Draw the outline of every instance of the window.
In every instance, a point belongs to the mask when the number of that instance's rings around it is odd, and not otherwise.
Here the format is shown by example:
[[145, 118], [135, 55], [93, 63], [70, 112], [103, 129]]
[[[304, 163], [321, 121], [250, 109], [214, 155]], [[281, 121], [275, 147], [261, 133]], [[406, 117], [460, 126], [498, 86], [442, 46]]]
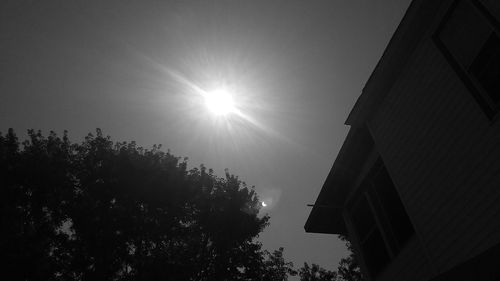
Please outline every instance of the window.
[[377, 226], [375, 219], [369, 205], [368, 199], [363, 195], [357, 203], [352, 211], [352, 221], [357, 233], [362, 253], [366, 264], [370, 273], [375, 277], [390, 261], [390, 257], [388, 251], [384, 245], [384, 241], [380, 230]]
[[377, 170], [373, 177], [372, 196], [378, 203], [381, 210], [378, 212], [387, 225], [386, 232], [388, 236], [392, 237], [391, 241], [393, 245], [391, 245], [393, 254], [397, 254], [400, 251], [413, 234], [414, 230], [407, 213], [386, 168], [379, 158], [378, 167], [373, 168]]
[[500, 109], [500, 25], [496, 19], [476, 0], [456, 0], [449, 10], [438, 28], [434, 38], [438, 46], [469, 89], [470, 89], [476, 100], [486, 114], [491, 119]]
[[498, 105], [500, 100], [500, 37], [496, 33], [492, 33], [489, 37], [474, 61], [471, 65], [470, 70], [471, 73], [475, 79], [483, 88], [488, 93], [491, 100], [495, 105]]
[[402, 249], [415, 232], [412, 224], [391, 178], [380, 157], [373, 166], [361, 185], [362, 193], [351, 209], [350, 215], [363, 255], [365, 263], [370, 273], [373, 277], [377, 276], [387, 265]]

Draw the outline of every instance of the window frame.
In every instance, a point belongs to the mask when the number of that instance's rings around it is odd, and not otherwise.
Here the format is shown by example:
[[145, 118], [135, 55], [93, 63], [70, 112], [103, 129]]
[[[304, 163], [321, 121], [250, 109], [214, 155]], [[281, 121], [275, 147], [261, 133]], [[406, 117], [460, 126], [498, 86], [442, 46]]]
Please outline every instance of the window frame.
[[[373, 210], [374, 205], [371, 198], [364, 191], [352, 204], [349, 209], [349, 216], [350, 222], [353, 227], [355, 237], [356, 240], [363, 258], [363, 262], [371, 278], [377, 277], [390, 263], [394, 258], [394, 254], [391, 252], [385, 232], [382, 229], [380, 220], [377, 215]], [[378, 233], [382, 239], [383, 245], [379, 245], [386, 251], [381, 258], [388, 259], [383, 261], [379, 268], [369, 259], [367, 254], [364, 249], [368, 243], [367, 242], [373, 238]], [[373, 226], [371, 226], [369, 231], [368, 231], [363, 238], [359, 232], [354, 214], [354, 210], [358, 209], [359, 205], [365, 203], [372, 221], [373, 221]]]
[[431, 37], [437, 47], [446, 60], [454, 70], [455, 72], [468, 89], [477, 103], [481, 108], [483, 112], [487, 117], [492, 122], [499, 118], [500, 106], [500, 102], [496, 104], [491, 101], [490, 95], [483, 87], [477, 79], [470, 74], [465, 68], [452, 54], [441, 40], [440, 35], [449, 20], [452, 16], [454, 11], [461, 1], [466, 1], [477, 11], [479, 15], [483, 17], [491, 28], [491, 31], [500, 37], [500, 23], [478, 0], [454, 0], [441, 19], [435, 31]]
[[[376, 153], [374, 161], [369, 161], [368, 166], [368, 171], [361, 176], [361, 180], [356, 186], [355, 192], [348, 200], [346, 206], [347, 206], [345, 216], [346, 220], [351, 227], [354, 241], [356, 241], [362, 257], [362, 262], [372, 279], [376, 279], [402, 251], [416, 235], [416, 229], [405, 207], [396, 185], [380, 155]], [[362, 200], [366, 200], [369, 211], [375, 222], [375, 227], [381, 234], [385, 249], [389, 257], [388, 263], [373, 273], [372, 266], [368, 264], [363, 250], [361, 237], [355, 225], [354, 213], [353, 213]], [[412, 228], [412, 234], [401, 244], [398, 243], [393, 227], [387, 216], [387, 212], [382, 204], [380, 199], [375, 189], [373, 182], [374, 178], [384, 168], [385, 168], [392, 182], [393, 187], [403, 205], [404, 211]], [[367, 240], [365, 236], [363, 240]]]

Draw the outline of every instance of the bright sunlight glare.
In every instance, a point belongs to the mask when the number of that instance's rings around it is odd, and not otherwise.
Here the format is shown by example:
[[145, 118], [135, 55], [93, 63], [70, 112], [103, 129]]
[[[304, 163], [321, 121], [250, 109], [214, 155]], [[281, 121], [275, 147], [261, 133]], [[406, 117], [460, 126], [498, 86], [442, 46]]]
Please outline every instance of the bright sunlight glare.
[[[212, 84], [219, 85], [218, 87], [211, 88], [214, 90], [207, 90], [194, 81], [192, 81], [179, 72], [160, 65], [161, 68], [168, 73], [171, 78], [185, 87], [184, 91], [187, 93], [194, 93], [202, 97], [204, 105], [211, 114], [219, 120], [225, 120], [224, 124], [231, 126], [230, 125], [233, 118], [225, 118], [231, 115], [235, 115], [237, 121], [246, 121], [243, 123], [239, 122], [238, 125], [243, 127], [242, 129], [255, 128], [260, 130], [263, 132], [283, 140], [289, 142], [290, 140], [258, 121], [259, 120], [251, 115], [252, 111], [247, 109], [251, 108], [248, 103], [248, 97], [244, 96], [245, 90], [242, 91], [241, 85], [231, 86], [226, 85], [220, 81], [214, 80]], [[233, 94], [237, 94], [237, 100], [233, 99]], [[269, 202], [265, 205], [270, 206]], [[196, 111], [197, 115], [199, 113], [197, 109]], [[247, 101], [242, 103], [241, 101]], [[232, 133], [234, 135], [234, 129]]]
[[263, 207], [266, 207], [267, 205], [263, 200], [261, 203]]
[[221, 88], [213, 91], [206, 92], [204, 95], [205, 103], [208, 109], [214, 114], [218, 116], [224, 116], [236, 111], [235, 108], [232, 96], [225, 88]]

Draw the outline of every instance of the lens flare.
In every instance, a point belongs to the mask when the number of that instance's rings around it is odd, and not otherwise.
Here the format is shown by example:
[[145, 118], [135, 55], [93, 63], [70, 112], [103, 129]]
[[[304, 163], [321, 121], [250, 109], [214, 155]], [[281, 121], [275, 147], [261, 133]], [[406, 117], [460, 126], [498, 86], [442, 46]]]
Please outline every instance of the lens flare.
[[208, 109], [214, 114], [218, 116], [224, 116], [229, 114], [235, 111], [235, 107], [233, 99], [231, 95], [226, 88], [221, 88], [213, 91], [205, 92], [204, 95], [205, 103]]

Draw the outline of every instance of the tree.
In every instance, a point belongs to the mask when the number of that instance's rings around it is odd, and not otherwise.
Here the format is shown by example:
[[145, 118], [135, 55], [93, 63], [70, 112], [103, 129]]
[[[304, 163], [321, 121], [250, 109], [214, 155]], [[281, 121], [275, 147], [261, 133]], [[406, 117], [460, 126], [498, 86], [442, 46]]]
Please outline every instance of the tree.
[[308, 263], [304, 263], [303, 267], [299, 269], [299, 273], [300, 279], [302, 281], [336, 281], [337, 279], [337, 273], [334, 271], [325, 270], [318, 265], [313, 263], [310, 267]]
[[339, 235], [340, 239], [345, 242], [347, 247], [350, 252], [349, 256], [341, 259], [337, 271], [338, 277], [340, 281], [360, 281], [364, 280], [359, 265], [355, 256], [354, 251], [352, 245], [348, 239], [347, 236]]
[[[258, 216], [260, 205], [255, 191], [226, 170], [225, 177], [219, 177], [204, 166], [188, 169], [187, 158], [180, 158], [162, 150], [160, 145], [147, 150], [131, 142], [113, 142], [98, 129], [95, 135], [89, 134], [81, 144], [71, 144], [66, 131], [61, 138], [52, 132], [46, 137], [39, 131], [28, 130], [28, 139], [21, 144], [13, 130], [9, 129], [6, 135], [0, 134], [0, 237], [0, 268], [5, 279], [14, 280], [213, 280], [284, 281], [297, 274], [292, 263], [284, 260], [282, 247], [272, 252], [265, 250], [255, 239], [268, 224], [269, 216]], [[338, 280], [357, 281], [362, 279], [353, 254], [340, 262], [336, 279], [335, 273], [307, 263], [299, 271], [302, 280]]]
[[286, 261], [283, 256], [284, 248], [280, 247], [279, 249], [272, 252], [272, 253], [266, 250], [264, 253], [265, 259], [263, 265], [263, 271], [261, 275], [262, 281], [284, 281], [288, 280], [288, 276], [294, 276], [298, 274], [293, 267], [293, 263]]
[[42, 279], [50, 279], [52, 272], [58, 272], [65, 261], [56, 259], [59, 249], [65, 246], [67, 241], [64, 235], [59, 230], [65, 219], [69, 195], [68, 186], [70, 179], [66, 176], [72, 168], [68, 156], [70, 145], [66, 135], [61, 139], [51, 133], [48, 138], [43, 139], [39, 133], [29, 132], [31, 140], [26, 142], [22, 151], [19, 142], [13, 130], [10, 128], [6, 136], [0, 136], [0, 178], [1, 186], [0, 195], [1, 201], [0, 242], [3, 272], [5, 274], [12, 272], [18, 279], [27, 280], [35, 278]]
[[268, 216], [258, 216], [260, 204], [253, 187], [248, 187], [235, 176], [226, 171], [225, 177], [218, 177], [204, 167], [187, 169], [187, 160], [162, 151], [159, 145], [146, 150], [131, 142], [113, 142], [98, 129], [95, 136], [90, 133], [81, 144], [70, 144], [66, 131], [61, 138], [52, 132], [45, 138], [40, 131], [29, 130], [27, 139], [21, 146], [13, 130], [9, 129], [5, 136], [0, 134], [0, 192], [1, 212], [0, 253], [2, 272], [9, 280], [245, 280], [258, 280], [253, 272], [261, 272], [279, 262], [288, 270], [288, 265], [282, 258], [282, 249], [266, 260], [260, 244], [255, 239], [268, 223]]

